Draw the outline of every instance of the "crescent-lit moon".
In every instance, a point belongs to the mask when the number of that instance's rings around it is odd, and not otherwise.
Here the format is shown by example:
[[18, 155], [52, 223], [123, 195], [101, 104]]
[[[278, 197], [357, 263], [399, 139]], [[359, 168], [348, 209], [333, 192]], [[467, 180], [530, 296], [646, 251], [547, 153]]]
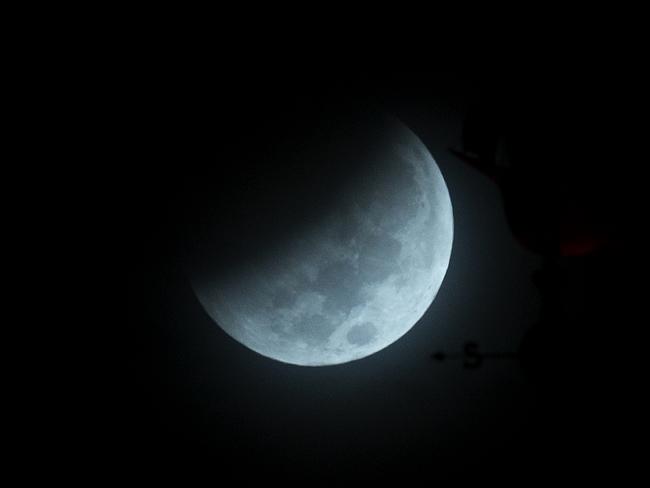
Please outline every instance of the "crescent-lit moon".
[[328, 212], [323, 212], [260, 262], [238, 264], [236, 272], [192, 279], [195, 294], [211, 318], [227, 333], [243, 345], [267, 357], [287, 363], [308, 366], [332, 365], [364, 358], [392, 344], [409, 331], [429, 308], [442, 284], [450, 260], [453, 237], [453, 216], [451, 200], [441, 171], [425, 146], [410, 129], [394, 118], [384, 126], [380, 151], [370, 151], [362, 174], [337, 197], [335, 206]]

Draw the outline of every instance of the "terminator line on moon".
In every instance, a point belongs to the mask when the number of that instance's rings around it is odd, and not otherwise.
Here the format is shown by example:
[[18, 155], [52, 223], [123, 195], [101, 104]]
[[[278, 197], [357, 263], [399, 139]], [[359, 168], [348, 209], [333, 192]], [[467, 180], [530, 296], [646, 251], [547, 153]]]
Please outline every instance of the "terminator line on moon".
[[381, 150], [374, 152], [365, 172], [350, 189], [337, 196], [335, 208], [276, 250], [261, 263], [242, 263], [236, 273], [227, 278], [192, 279], [192, 285], [196, 295], [209, 316], [232, 337], [252, 350], [275, 360], [298, 365], [315, 366], [338, 364], [366, 357], [390, 345], [411, 329], [432, 303], [441, 285], [450, 259], [453, 236], [453, 218], [451, 202], [443, 176], [429, 151], [412, 131], [396, 119], [391, 119], [382, 133]]

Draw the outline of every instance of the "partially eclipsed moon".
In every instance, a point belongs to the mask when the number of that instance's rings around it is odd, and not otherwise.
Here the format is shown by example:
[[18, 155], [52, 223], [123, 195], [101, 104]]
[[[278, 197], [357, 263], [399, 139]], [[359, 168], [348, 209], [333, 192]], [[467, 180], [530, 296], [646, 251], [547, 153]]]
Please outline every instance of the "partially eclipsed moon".
[[366, 357], [390, 345], [411, 329], [432, 303], [441, 285], [449, 263], [453, 237], [453, 218], [450, 197], [441, 172], [423, 143], [406, 126], [395, 120], [384, 125], [377, 143], [382, 151], [370, 151], [362, 173], [339, 195], [330, 211], [318, 214], [309, 226], [304, 226], [289, 240], [261, 260], [238, 264], [236, 271], [224, 276], [215, 275], [192, 280], [194, 290], [200, 302], [212, 319], [237, 341], [262, 355], [287, 363], [310, 366], [338, 364]]

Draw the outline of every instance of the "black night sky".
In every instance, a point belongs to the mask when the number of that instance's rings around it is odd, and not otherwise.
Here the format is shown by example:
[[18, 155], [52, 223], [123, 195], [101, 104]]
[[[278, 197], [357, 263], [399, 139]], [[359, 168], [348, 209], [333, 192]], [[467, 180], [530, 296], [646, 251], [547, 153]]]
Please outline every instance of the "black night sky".
[[[119, 105], [125, 109], [112, 133], [119, 157], [110, 167], [121, 182], [115, 190], [120, 243], [116, 250], [127, 300], [125, 315], [115, 331], [121, 344], [119, 378], [98, 444], [117, 472], [161, 479], [174, 475], [211, 476], [218, 480], [336, 483], [340, 481], [387, 479], [433, 483], [445, 479], [554, 480], [611, 465], [614, 451], [628, 429], [623, 391], [628, 385], [620, 353], [633, 335], [631, 325], [621, 317], [627, 270], [623, 263], [625, 171], [618, 171], [597, 140], [616, 140], [616, 123], [605, 116], [603, 87], [591, 86], [588, 74], [559, 65], [555, 70], [535, 70], [485, 63], [454, 70], [385, 69], [358, 74], [275, 69], [243, 70], [233, 76], [210, 76], [202, 72], [121, 79]], [[199, 202], [212, 195], [224, 216], [231, 215], [240, 188], [230, 182], [254, 179], [260, 168], [252, 163], [276, 138], [319, 117], [321, 107], [343, 112], [370, 104], [398, 116], [427, 146], [445, 177], [454, 209], [454, 242], [450, 266], [437, 297], [423, 318], [402, 339], [371, 357], [345, 364], [318, 368], [291, 366], [257, 355], [226, 335], [206, 314], [195, 297], [183, 270], [185, 241]], [[475, 368], [476, 355], [465, 356], [465, 348], [482, 353], [509, 353], [503, 358], [486, 358]], [[498, 154], [500, 141], [507, 141], [511, 159], [505, 166]], [[241, 242], [245, 248], [264, 252], [264, 242]], [[460, 358], [435, 359], [434, 353], [459, 354]]]

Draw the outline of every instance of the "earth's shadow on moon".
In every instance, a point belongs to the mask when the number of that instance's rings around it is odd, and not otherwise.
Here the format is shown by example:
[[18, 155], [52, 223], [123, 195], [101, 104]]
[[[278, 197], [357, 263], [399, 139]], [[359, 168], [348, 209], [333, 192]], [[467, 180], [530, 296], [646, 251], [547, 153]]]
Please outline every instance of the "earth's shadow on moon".
[[[396, 119], [369, 107], [335, 107], [302, 107], [293, 119], [259, 127], [245, 147], [232, 144], [216, 148], [218, 164], [207, 168], [191, 180], [190, 223], [186, 262], [193, 287], [208, 315], [233, 337], [260, 354], [291, 364], [318, 365], [336, 364], [364, 357], [386, 347], [410, 329], [431, 303], [443, 278], [449, 260], [453, 224], [448, 192], [438, 169], [422, 143]], [[400, 160], [406, 155], [394, 153], [397, 142], [424, 168], [418, 175]], [[400, 164], [374, 164], [389, 155]], [[387, 330], [384, 322], [393, 319], [400, 324]], [[362, 217], [349, 218], [351, 208], [356, 208]], [[420, 182], [425, 180], [433, 186], [422, 190]], [[423, 278], [423, 271], [433, 272], [432, 278]], [[440, 230], [440, 237], [430, 233]]]

